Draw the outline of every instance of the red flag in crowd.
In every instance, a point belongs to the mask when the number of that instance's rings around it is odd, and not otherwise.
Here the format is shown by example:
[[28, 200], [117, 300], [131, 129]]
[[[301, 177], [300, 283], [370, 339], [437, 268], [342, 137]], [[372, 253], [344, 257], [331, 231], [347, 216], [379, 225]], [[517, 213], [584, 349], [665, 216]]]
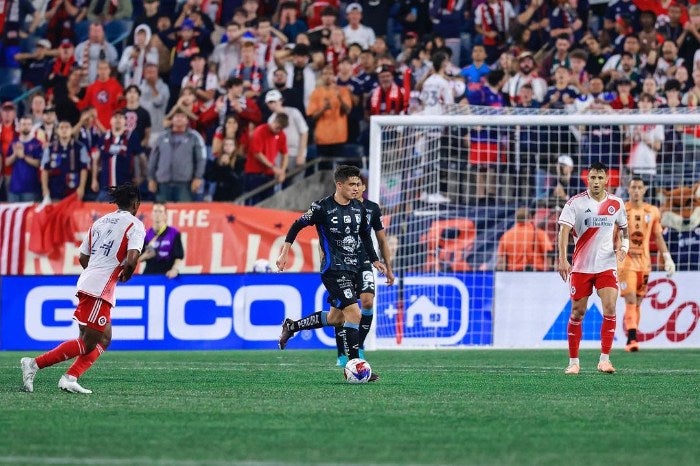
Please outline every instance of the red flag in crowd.
[[82, 201], [78, 199], [77, 193], [74, 193], [64, 199], [56, 203], [37, 208], [42, 210], [39, 210], [34, 213], [32, 224], [30, 228], [29, 250], [37, 254], [46, 254], [50, 255], [54, 252], [59, 250], [64, 243], [75, 241], [75, 233], [79, 230], [73, 217], [73, 211], [82, 206]]

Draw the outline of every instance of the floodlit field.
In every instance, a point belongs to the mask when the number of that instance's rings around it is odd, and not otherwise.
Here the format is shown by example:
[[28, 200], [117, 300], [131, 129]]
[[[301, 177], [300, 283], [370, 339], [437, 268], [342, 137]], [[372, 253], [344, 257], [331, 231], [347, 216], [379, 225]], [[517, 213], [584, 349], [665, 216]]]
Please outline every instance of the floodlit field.
[[44, 370], [37, 375], [34, 394], [21, 393], [20, 353], [0, 353], [0, 463], [18, 465], [219, 465], [364, 464], [595, 465], [697, 465], [700, 457], [700, 350], [671, 351], [645, 350], [633, 355], [615, 351], [611, 357], [619, 372], [613, 376], [596, 373], [597, 352], [582, 352], [582, 374], [575, 378], [562, 373], [568, 361], [566, 351], [389, 351], [368, 353], [368, 360], [381, 375], [379, 383], [354, 386], [345, 383], [331, 351], [291, 351], [189, 352], [107, 352], [80, 381], [96, 393], [82, 396], [60, 392], [56, 384], [67, 363]]

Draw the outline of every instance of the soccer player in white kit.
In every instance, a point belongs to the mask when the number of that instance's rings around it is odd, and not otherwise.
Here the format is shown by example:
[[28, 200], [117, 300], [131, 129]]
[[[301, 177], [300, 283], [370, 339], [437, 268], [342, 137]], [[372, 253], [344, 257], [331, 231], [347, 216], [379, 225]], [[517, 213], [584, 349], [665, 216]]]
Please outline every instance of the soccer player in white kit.
[[[605, 188], [608, 183], [607, 167], [600, 163], [592, 163], [588, 173], [588, 189], [570, 199], [563, 209], [558, 222], [560, 225], [558, 271], [565, 282], [570, 279], [570, 293], [572, 301], [571, 313], [567, 328], [570, 362], [564, 373], [572, 375], [578, 374], [580, 370], [578, 354], [582, 334], [581, 323], [587, 309], [587, 301], [595, 286], [603, 306], [603, 321], [601, 327], [601, 353], [598, 365], [598, 371], [611, 374], [615, 372], [609, 358], [616, 326], [616, 311], [615, 306], [618, 294], [617, 271], [617, 263], [623, 261], [629, 248], [629, 238], [626, 212], [623, 200], [606, 192]], [[575, 246], [573, 256], [573, 266], [568, 262], [567, 253], [570, 233], [573, 233]], [[614, 240], [615, 224], [619, 227], [621, 234], [620, 249], [614, 251]]]
[[84, 270], [78, 279], [77, 288], [78, 305], [72, 318], [79, 323], [80, 333], [78, 338], [64, 342], [53, 349], [35, 358], [21, 358], [24, 390], [33, 393], [33, 380], [38, 370], [77, 357], [74, 362], [58, 382], [59, 389], [74, 393], [93, 393], [78, 383], [78, 379], [106, 349], [111, 341], [111, 309], [115, 303], [115, 289], [117, 281], [124, 282], [130, 279], [136, 267], [144, 243], [145, 231], [143, 223], [135, 217], [140, 205], [140, 194], [137, 186], [128, 183], [115, 187], [110, 187], [108, 191], [113, 203], [117, 204], [118, 210], [102, 217], [94, 222], [80, 247], [80, 263]]

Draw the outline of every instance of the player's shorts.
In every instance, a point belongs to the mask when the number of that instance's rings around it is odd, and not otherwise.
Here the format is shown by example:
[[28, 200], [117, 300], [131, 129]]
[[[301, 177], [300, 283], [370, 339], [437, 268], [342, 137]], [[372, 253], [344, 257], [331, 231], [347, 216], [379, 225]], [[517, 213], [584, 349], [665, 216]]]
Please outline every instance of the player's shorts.
[[645, 296], [647, 292], [647, 287], [649, 276], [648, 272], [629, 270], [619, 270], [619, 277], [620, 295], [623, 296], [634, 293], [638, 296]]
[[570, 280], [570, 295], [573, 300], [578, 300], [591, 295], [594, 287], [597, 291], [603, 288], [611, 288], [618, 289], [617, 277], [616, 270], [611, 269], [598, 273], [588, 273], [572, 272]]
[[356, 272], [332, 270], [324, 273], [320, 276], [329, 296], [327, 301], [333, 307], [341, 310], [353, 304], [357, 304], [358, 298], [355, 285], [355, 278]]
[[357, 295], [368, 293], [375, 294], [375, 287], [374, 274], [371, 265], [365, 265], [356, 275], [355, 283], [356, 291]]
[[103, 333], [106, 327], [111, 321], [111, 311], [112, 305], [108, 302], [100, 298], [95, 297], [79, 292], [77, 295], [80, 300], [72, 318], [80, 324]]

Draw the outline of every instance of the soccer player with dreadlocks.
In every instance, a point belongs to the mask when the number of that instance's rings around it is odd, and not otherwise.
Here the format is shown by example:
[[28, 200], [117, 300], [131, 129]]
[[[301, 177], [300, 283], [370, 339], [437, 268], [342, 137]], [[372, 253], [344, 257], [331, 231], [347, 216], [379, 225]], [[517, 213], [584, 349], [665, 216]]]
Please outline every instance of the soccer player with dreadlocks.
[[143, 223], [135, 217], [140, 205], [140, 194], [137, 186], [130, 183], [109, 187], [110, 203], [117, 204], [117, 210], [102, 217], [94, 222], [80, 247], [80, 263], [84, 269], [77, 282], [78, 305], [72, 318], [79, 323], [80, 333], [78, 338], [66, 341], [49, 351], [35, 358], [21, 358], [24, 390], [33, 393], [33, 381], [38, 370], [77, 357], [74, 362], [58, 382], [58, 388], [73, 393], [93, 393], [78, 383], [78, 378], [90, 368], [111, 342], [111, 310], [115, 303], [115, 290], [117, 281], [124, 282], [130, 279], [136, 267], [144, 243], [145, 231]]

